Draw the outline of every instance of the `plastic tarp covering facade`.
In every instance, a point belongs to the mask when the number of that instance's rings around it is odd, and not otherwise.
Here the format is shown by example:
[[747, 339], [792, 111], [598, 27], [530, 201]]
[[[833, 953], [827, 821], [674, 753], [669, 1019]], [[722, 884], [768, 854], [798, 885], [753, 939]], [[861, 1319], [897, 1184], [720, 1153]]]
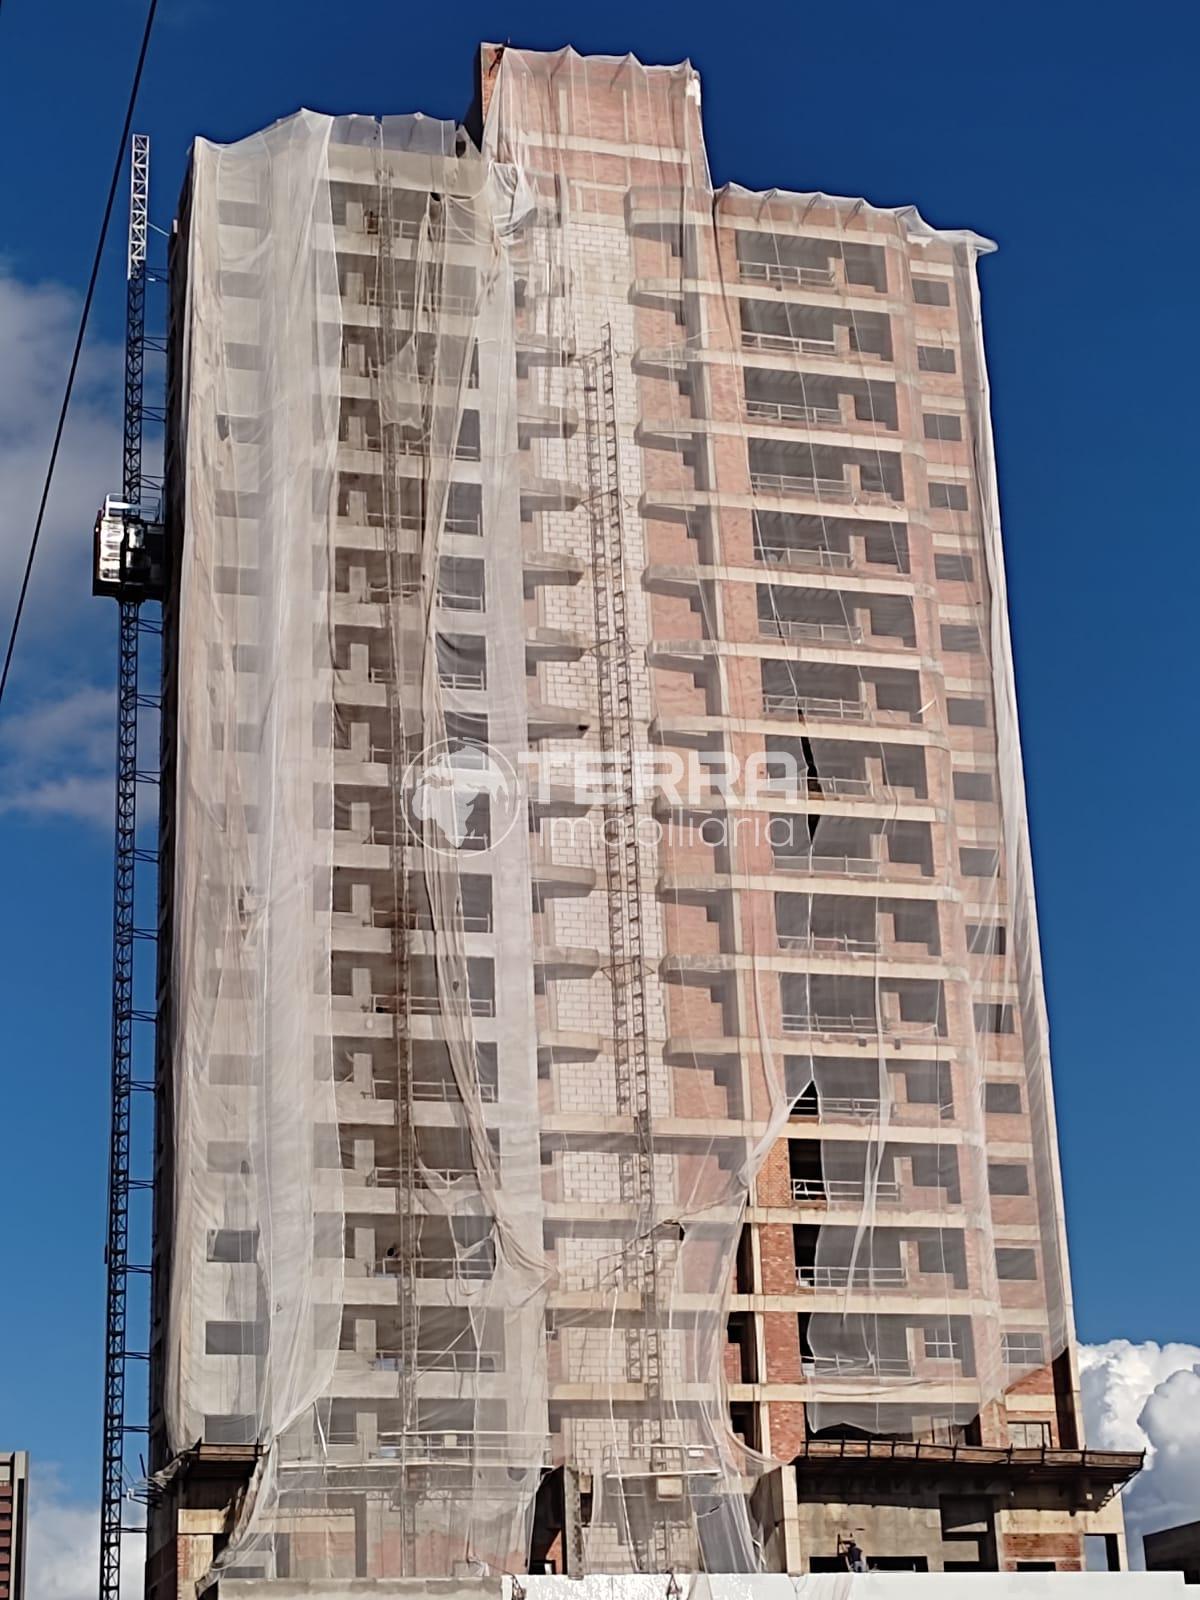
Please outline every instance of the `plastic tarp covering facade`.
[[221, 1567], [231, 1575], [343, 1578], [526, 1570], [531, 1547], [582, 1570], [754, 1572], [763, 1563], [749, 1498], [757, 1473], [822, 1428], [1006, 1442], [1003, 1393], [1070, 1345], [1048, 1065], [975, 276], [980, 241], [853, 201], [710, 186], [692, 69], [507, 51], [489, 63], [483, 153], [449, 124], [300, 114], [232, 147], [195, 146], [178, 303], [183, 524], [177, 613], [171, 1058], [175, 1161], [164, 1409], [172, 1451], [205, 1441], [262, 1445], [261, 1464]]

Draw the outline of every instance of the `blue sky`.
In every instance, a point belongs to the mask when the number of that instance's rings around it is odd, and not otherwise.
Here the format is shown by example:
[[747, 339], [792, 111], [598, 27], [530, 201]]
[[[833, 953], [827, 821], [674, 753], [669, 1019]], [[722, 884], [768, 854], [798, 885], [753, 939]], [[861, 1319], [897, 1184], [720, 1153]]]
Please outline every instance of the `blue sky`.
[[[1079, 1326], [1083, 1339], [1194, 1340], [1200, 1332], [1200, 1288], [1193, 1266], [1200, 1094], [1190, 1005], [1196, 986], [1194, 619], [1200, 585], [1193, 471], [1196, 422], [1194, 285], [1200, 240], [1192, 170], [1195, 24], [1186, 6], [896, 4], [737, 8], [756, 31], [732, 35], [727, 6], [611, 3], [594, 11], [531, 3], [355, 6], [365, 49], [339, 38], [333, 7], [310, 0], [163, 0], [137, 125], [152, 134], [153, 219], [168, 224], [192, 135], [231, 140], [302, 105], [325, 110], [463, 112], [478, 39], [695, 61], [702, 74], [711, 164], [716, 180], [861, 195], [881, 204], [914, 202], [933, 224], [975, 227], [1001, 244], [982, 271]], [[115, 612], [87, 595], [92, 509], [119, 478], [118, 397], [123, 215], [98, 300], [93, 335], [0, 743], [0, 997], [5, 1075], [0, 1126], [0, 1441], [57, 1462], [66, 1494], [95, 1494], [99, 1426], [111, 864], [109, 779]], [[69, 346], [72, 300], [85, 281], [143, 9], [131, 0], [7, 0], [0, 18], [0, 97], [9, 136], [0, 173], [0, 602], [6, 623]]]

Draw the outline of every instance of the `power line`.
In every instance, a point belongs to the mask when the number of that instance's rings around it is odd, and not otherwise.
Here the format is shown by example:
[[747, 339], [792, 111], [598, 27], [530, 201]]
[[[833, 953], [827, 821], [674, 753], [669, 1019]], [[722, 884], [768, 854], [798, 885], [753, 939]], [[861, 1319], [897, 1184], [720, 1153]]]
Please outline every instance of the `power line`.
[[123, 168], [123, 159], [128, 140], [158, 4], [158, 0], [149, 0], [145, 24], [112, 173], [109, 190], [86, 292], [36, 519], [0, 677], [0, 705], [6, 688], [33, 567], [39, 543], [55, 470], [116, 196]]

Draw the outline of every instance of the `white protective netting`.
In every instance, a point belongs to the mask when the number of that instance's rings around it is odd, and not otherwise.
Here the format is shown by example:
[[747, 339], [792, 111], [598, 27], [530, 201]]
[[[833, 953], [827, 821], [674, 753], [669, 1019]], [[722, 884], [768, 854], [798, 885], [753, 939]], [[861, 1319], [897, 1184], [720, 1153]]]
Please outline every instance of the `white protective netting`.
[[1007, 1442], [1002, 1394], [1017, 1379], [1049, 1398], [1047, 1363], [1071, 1343], [1054, 1134], [975, 274], [980, 239], [828, 196], [711, 189], [692, 70], [508, 51], [486, 60], [483, 154], [452, 124], [302, 113], [230, 148], [196, 144], [177, 301], [183, 520], [179, 570], [171, 1017], [175, 1170], [164, 1407], [171, 1450], [205, 1439], [265, 1450], [224, 1569], [312, 1579], [525, 1569], [531, 1550], [598, 1571], [755, 1571], [761, 1558], [746, 1498], [767, 1457], [789, 1458], [817, 1430]]

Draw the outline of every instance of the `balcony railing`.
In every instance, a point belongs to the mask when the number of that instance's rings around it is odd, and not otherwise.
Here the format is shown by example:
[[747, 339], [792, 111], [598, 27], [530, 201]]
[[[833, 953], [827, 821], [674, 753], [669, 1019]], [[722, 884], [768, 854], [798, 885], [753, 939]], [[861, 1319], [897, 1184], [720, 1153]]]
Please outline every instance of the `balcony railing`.
[[[495, 997], [474, 995], [467, 997], [417, 993], [410, 996], [410, 1007], [412, 1014], [425, 1016], [448, 1015], [470, 1015], [474, 1017], [489, 1018], [495, 1016]], [[375, 1009], [395, 1010], [396, 997], [383, 997], [389, 1004]]]
[[752, 419], [811, 425], [823, 425], [838, 426], [844, 421], [839, 407], [824, 407], [751, 398], [745, 400], [746, 415]]
[[[490, 934], [493, 930], [493, 920], [490, 913], [464, 914], [456, 919], [457, 925], [463, 932], [470, 933]], [[431, 910], [423, 910], [410, 912], [406, 925], [416, 931], [440, 931], [444, 925], [441, 919], [435, 919]]]
[[[473, 231], [444, 214], [438, 225], [429, 227], [430, 237], [436, 241], [474, 243], [476, 237]], [[396, 237], [411, 240], [419, 239], [427, 219], [394, 217], [390, 221], [390, 231]], [[366, 209], [363, 214], [362, 230], [371, 236], [387, 230], [378, 212]]]
[[494, 1373], [500, 1369], [500, 1358], [497, 1352], [450, 1349], [411, 1352], [381, 1350], [370, 1357], [370, 1364], [375, 1370], [405, 1372], [415, 1375], [436, 1371], [453, 1371], [459, 1373]]
[[763, 262], [743, 259], [739, 261], [739, 275], [742, 281], [817, 288], [832, 288], [836, 286], [836, 275], [832, 268], [807, 267], [785, 263]]
[[871, 1355], [860, 1357], [839, 1356], [808, 1357], [803, 1360], [802, 1369], [806, 1375], [821, 1377], [909, 1377], [913, 1372], [908, 1358]]
[[792, 794], [799, 790], [816, 797], [825, 796], [858, 796], [891, 797], [893, 792], [889, 787], [873, 784], [869, 778], [848, 776], [796, 775], [789, 773], [769, 774], [765, 781], [764, 788], [786, 794]]
[[881, 1103], [878, 1097], [827, 1097], [818, 1095], [819, 1116], [823, 1118], [845, 1118], [855, 1120], [873, 1120], [880, 1115]]
[[[481, 517], [477, 515], [466, 517], [447, 516], [443, 520], [443, 532], [478, 538], [482, 534]], [[382, 511], [370, 510], [359, 514], [339, 513], [339, 522], [354, 527], [360, 526], [383, 528], [387, 520]], [[393, 523], [400, 531], [420, 533], [424, 531], [425, 521], [419, 514], [403, 512], [393, 517]], [[376, 581], [370, 585], [372, 597], [387, 596], [389, 592], [387, 583]]]
[[790, 934], [778, 933], [779, 949], [791, 952], [872, 953], [880, 950], [880, 943], [877, 938], [842, 935], [819, 935], [810, 931]]
[[374, 286], [364, 286], [359, 304], [369, 307], [388, 306], [393, 309], [411, 312], [418, 309], [434, 313], [466, 316], [474, 314], [477, 302], [474, 297], [438, 292], [428, 292], [418, 296], [415, 289], [403, 288], [389, 296]]
[[766, 636], [828, 643], [855, 644], [862, 643], [864, 636], [863, 628], [858, 624], [820, 622], [783, 618], [759, 616], [759, 632]]
[[843, 477], [835, 478], [819, 478], [814, 476], [751, 472], [752, 493], [774, 493], [848, 502], [852, 502], [855, 496], [854, 484]]
[[829, 1015], [789, 1012], [785, 1011], [782, 1016], [783, 1031], [788, 1034], [839, 1034], [874, 1037], [880, 1032], [876, 1016]]
[[[412, 1098], [419, 1101], [442, 1101], [457, 1103], [460, 1097], [457, 1081], [452, 1078], [436, 1077], [432, 1078], [413, 1078], [412, 1083]], [[495, 1103], [498, 1097], [497, 1084], [484, 1079], [477, 1079], [477, 1088], [480, 1100], [486, 1103]]]
[[403, 1456], [410, 1461], [422, 1456], [428, 1459], [464, 1465], [487, 1461], [501, 1466], [507, 1463], [526, 1469], [532, 1464], [548, 1463], [548, 1442], [543, 1434], [485, 1433], [470, 1428], [456, 1432], [430, 1432], [378, 1431], [377, 1455], [388, 1460]]
[[888, 863], [881, 858], [822, 855], [776, 851], [773, 858], [774, 870], [791, 873], [808, 874], [819, 876], [845, 876], [871, 878], [880, 877]]
[[853, 1265], [805, 1265], [796, 1267], [796, 1280], [799, 1286], [817, 1289], [858, 1288], [873, 1289], [904, 1287], [908, 1281], [903, 1265], [883, 1265], [867, 1263]]
[[[457, 1256], [436, 1256], [419, 1255], [414, 1264], [417, 1277], [439, 1280], [458, 1278], [477, 1280], [488, 1280], [494, 1275], [495, 1261], [486, 1253], [465, 1252]], [[373, 1263], [375, 1276], [398, 1276], [406, 1269], [399, 1256], [385, 1256], [379, 1258]]]
[[438, 588], [437, 595], [438, 604], [444, 609], [478, 612], [486, 610], [484, 594], [479, 592], [465, 592]]
[[795, 546], [779, 546], [756, 544], [755, 557], [766, 564], [819, 570], [823, 569], [848, 570], [854, 565], [852, 552]]
[[439, 672], [439, 683], [444, 688], [463, 691], [483, 691], [487, 685], [483, 668], [476, 671]]
[[742, 329], [742, 345], [744, 349], [768, 352], [795, 353], [821, 355], [838, 355], [839, 349], [837, 338], [818, 338], [798, 335], [769, 333]]
[[900, 1197], [899, 1183], [895, 1180], [878, 1179], [868, 1188], [863, 1178], [834, 1179], [830, 1178], [794, 1178], [790, 1180], [793, 1200], [809, 1200], [826, 1201], [831, 1204], [860, 1201], [870, 1196], [882, 1202], [898, 1202]]
[[443, 1183], [449, 1184], [475, 1178], [474, 1169], [467, 1167], [434, 1166], [422, 1161], [418, 1158], [410, 1174], [400, 1167], [376, 1167], [367, 1176], [367, 1186], [398, 1187], [412, 1181], [421, 1186], [426, 1186], [429, 1179], [435, 1179]]
[[800, 694], [766, 691], [763, 695], [764, 713], [769, 716], [810, 716], [819, 720], [848, 721], [865, 721], [870, 708], [861, 700], [809, 696]]

